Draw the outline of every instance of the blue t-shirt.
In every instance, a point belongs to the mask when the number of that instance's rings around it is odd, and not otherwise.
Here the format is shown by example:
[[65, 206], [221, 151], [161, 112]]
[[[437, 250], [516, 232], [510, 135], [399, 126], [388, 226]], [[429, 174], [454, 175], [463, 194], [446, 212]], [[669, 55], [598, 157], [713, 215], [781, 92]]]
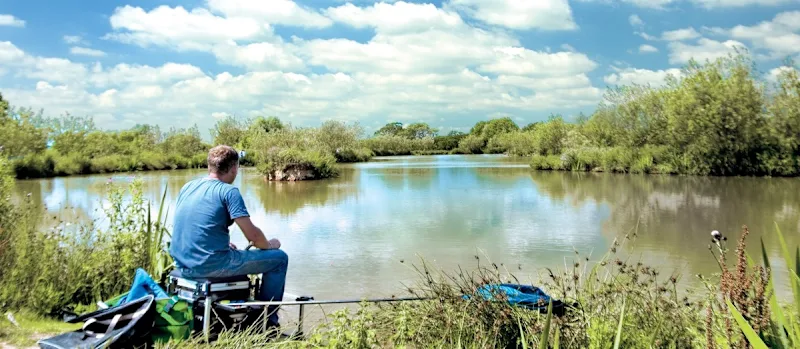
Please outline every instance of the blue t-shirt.
[[229, 226], [233, 224], [236, 218], [249, 216], [240, 192], [236, 187], [216, 179], [203, 178], [193, 180], [184, 185], [178, 195], [174, 223], [174, 228], [171, 239], [170, 253], [179, 268], [215, 268], [223, 266], [227, 263], [230, 251]]

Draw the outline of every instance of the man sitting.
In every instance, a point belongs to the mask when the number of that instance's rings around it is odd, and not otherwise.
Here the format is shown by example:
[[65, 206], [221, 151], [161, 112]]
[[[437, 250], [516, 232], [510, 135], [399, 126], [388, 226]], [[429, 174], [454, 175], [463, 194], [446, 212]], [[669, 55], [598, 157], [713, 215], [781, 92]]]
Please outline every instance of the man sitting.
[[[288, 262], [288, 255], [280, 249], [281, 245], [277, 239], [267, 240], [262, 231], [252, 223], [239, 189], [232, 184], [237, 176], [239, 167], [239, 155], [232, 147], [221, 145], [210, 149], [208, 156], [209, 176], [190, 181], [183, 186], [178, 195], [170, 251], [177, 267], [185, 278], [202, 278], [225, 277], [262, 273], [262, 282], [257, 299], [261, 301], [281, 301], [283, 296]], [[230, 241], [229, 228], [235, 222], [256, 250], [238, 250]], [[278, 326], [277, 307], [269, 307], [269, 327]]]

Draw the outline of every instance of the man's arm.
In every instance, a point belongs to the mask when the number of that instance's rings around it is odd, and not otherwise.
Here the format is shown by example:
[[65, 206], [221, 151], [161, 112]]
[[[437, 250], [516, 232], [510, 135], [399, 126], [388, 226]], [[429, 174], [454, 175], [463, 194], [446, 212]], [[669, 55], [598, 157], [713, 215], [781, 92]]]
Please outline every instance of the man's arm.
[[245, 216], [237, 218], [234, 220], [241, 230], [247, 239], [249, 241], [257, 248], [267, 250], [280, 248], [280, 244], [276, 238], [268, 241], [262, 231], [252, 223], [250, 217]]

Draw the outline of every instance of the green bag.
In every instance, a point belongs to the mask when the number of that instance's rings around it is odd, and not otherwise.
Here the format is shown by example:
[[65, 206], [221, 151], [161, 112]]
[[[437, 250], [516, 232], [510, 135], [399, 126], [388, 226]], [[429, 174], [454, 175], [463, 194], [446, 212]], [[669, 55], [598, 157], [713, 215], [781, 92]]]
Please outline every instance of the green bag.
[[188, 302], [173, 296], [173, 298], [156, 300], [156, 307], [158, 314], [155, 319], [154, 327], [151, 336], [155, 342], [166, 342], [171, 339], [180, 340], [188, 339], [192, 334], [193, 317], [192, 308]]
[[[162, 342], [166, 342], [172, 339], [180, 341], [181, 340], [187, 339], [191, 336], [193, 324], [193, 314], [191, 305], [186, 301], [174, 296], [170, 298], [157, 299], [156, 304], [157, 316], [151, 333], [151, 337], [154, 343]], [[109, 300], [104, 303], [111, 307], [119, 305], [119, 302], [126, 297], [128, 293], [126, 292]]]

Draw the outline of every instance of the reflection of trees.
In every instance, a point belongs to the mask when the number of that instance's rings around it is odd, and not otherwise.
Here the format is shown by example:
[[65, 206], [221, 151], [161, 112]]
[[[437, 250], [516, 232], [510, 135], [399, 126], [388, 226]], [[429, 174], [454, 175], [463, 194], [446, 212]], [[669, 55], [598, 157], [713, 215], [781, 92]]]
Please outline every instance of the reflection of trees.
[[711, 262], [707, 249], [711, 230], [717, 229], [734, 239], [738, 238], [741, 225], [748, 225], [751, 231], [749, 248], [755, 253], [758, 248], [758, 237], [763, 236], [770, 249], [777, 253], [777, 242], [773, 239], [774, 221], [779, 223], [790, 244], [795, 245], [799, 244], [798, 223], [800, 216], [800, 180], [788, 179], [653, 176], [550, 172], [533, 172], [531, 177], [539, 190], [550, 196], [575, 205], [589, 201], [609, 205], [612, 214], [602, 230], [606, 235], [619, 236], [638, 226], [638, 235], [634, 245], [646, 249], [669, 252], [682, 259], [690, 261], [693, 268], [702, 261]]
[[263, 176], [248, 176], [242, 179], [239, 185], [244, 197], [257, 196], [265, 213], [277, 212], [283, 215], [290, 215], [296, 213], [299, 209], [309, 206], [322, 206], [337, 202], [356, 195], [357, 191], [353, 178], [357, 175], [352, 170], [342, 169], [338, 178], [326, 180], [290, 182], [273, 182], [264, 180]]

